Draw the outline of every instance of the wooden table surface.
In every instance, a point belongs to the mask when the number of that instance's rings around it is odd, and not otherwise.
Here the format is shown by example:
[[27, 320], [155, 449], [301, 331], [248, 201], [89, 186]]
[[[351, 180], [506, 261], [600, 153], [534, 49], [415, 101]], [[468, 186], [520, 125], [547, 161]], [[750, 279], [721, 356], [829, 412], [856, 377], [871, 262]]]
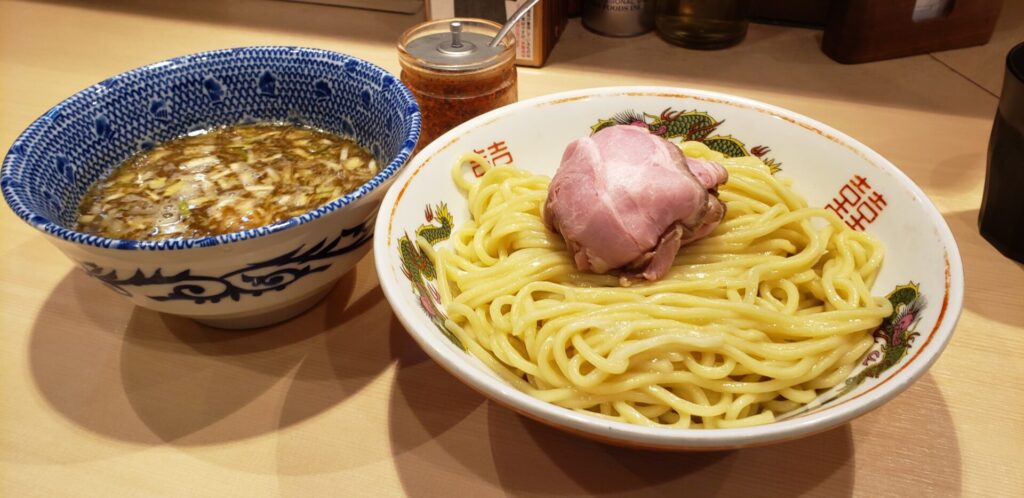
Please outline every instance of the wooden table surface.
[[[0, 215], [0, 496], [530, 496], [621, 495], [1024, 496], [1024, 268], [1001, 256], [977, 232], [976, 223], [984, 179], [987, 144], [1007, 49], [1024, 38], [1024, 2], [1008, 1], [996, 35], [988, 46], [853, 66], [838, 65], [819, 52], [819, 31], [755, 25], [742, 45], [721, 52], [696, 52], [669, 46], [652, 34], [632, 39], [601, 38], [572, 20], [546, 68], [520, 70], [520, 98], [585, 87], [624, 84], [664, 84], [724, 91], [779, 105], [828, 123], [866, 143], [901, 167], [938, 205], [961, 247], [966, 275], [966, 302], [953, 340], [931, 371], [897, 399], [846, 426], [803, 440], [756, 449], [704, 454], [663, 454], [613, 448], [557, 432], [490, 403], [441, 370], [412, 341], [389, 311], [368, 256], [313, 310], [283, 325], [251, 333], [224, 332], [134, 307], [88, 278], [4, 205]], [[3, 151], [34, 118], [63, 98], [110, 75], [165, 58], [207, 49], [258, 44], [304, 45], [343, 51], [398, 72], [394, 43], [401, 32], [421, 17], [283, 2], [0, 1], [0, 146]]]

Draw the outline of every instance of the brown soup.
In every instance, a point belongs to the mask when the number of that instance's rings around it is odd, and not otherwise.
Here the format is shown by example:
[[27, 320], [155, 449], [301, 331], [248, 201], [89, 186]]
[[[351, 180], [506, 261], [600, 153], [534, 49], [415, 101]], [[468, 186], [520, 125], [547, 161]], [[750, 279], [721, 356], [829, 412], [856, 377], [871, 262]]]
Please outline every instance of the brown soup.
[[367, 150], [349, 139], [315, 129], [284, 124], [254, 124], [223, 127], [175, 139], [135, 155], [120, 165], [107, 177], [91, 187], [80, 206], [75, 230], [117, 239], [155, 240], [171, 238], [193, 238], [230, 233], [275, 223], [301, 214], [341, 197], [372, 178], [378, 171], [377, 162]]

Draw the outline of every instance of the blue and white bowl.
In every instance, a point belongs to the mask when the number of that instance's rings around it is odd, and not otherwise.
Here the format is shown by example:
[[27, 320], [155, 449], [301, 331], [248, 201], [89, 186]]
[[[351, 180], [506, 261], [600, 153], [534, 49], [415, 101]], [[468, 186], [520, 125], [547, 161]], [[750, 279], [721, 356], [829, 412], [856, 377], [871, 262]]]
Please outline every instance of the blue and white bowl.
[[[246, 47], [194, 54], [152, 64], [107, 79], [68, 98], [37, 119], [15, 140], [0, 169], [0, 188], [14, 213], [41, 231], [88, 274], [140, 306], [228, 328], [246, 328], [270, 324], [296, 315], [319, 300], [370, 249], [375, 217], [384, 193], [412, 153], [420, 132], [420, 110], [407, 88], [392, 74], [366, 61], [331, 51], [293, 47]], [[356, 190], [320, 208], [270, 226], [205, 238], [154, 241], [116, 240], [73, 231], [78, 204], [89, 187], [133, 153], [195, 130], [253, 121], [288, 121], [305, 124], [352, 138], [370, 150], [384, 167], [376, 176]]]

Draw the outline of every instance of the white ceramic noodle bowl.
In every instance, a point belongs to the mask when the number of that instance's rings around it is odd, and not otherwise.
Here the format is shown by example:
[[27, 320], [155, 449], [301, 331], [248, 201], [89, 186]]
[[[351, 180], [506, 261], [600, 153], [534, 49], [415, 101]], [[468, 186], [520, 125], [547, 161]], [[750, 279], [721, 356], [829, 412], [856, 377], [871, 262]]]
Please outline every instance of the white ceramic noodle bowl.
[[[415, 157], [385, 197], [377, 221], [374, 244], [376, 266], [383, 291], [407, 330], [435, 361], [465, 383], [491, 399], [529, 417], [570, 432], [621, 445], [676, 450], [737, 448], [794, 439], [836, 427], [887, 402], [920, 377], [939, 356], [952, 334], [962, 306], [963, 276], [959, 251], [946, 223], [924, 193], [894, 165], [861, 143], [822, 123], [780, 108], [744, 98], [700, 90], [660, 87], [618, 87], [581, 90], [531, 99], [487, 113], [460, 126], [428, 145]], [[822, 394], [806, 408], [762, 426], [726, 429], [673, 429], [644, 427], [610, 421], [543, 402], [513, 388], [442, 334], [433, 281], [414, 268], [419, 254], [400, 251], [403, 236], [415, 237], [417, 231], [444, 245], [444, 232], [468, 219], [467, 202], [449, 178], [452, 165], [463, 152], [483, 151], [495, 164], [513, 160], [518, 167], [550, 175], [556, 170], [565, 145], [607, 122], [632, 123], [677, 141], [687, 129], [713, 147], [734, 154], [754, 154], [779, 168], [777, 176], [793, 179], [793, 188], [813, 206], [831, 206], [849, 223], [878, 237], [887, 247], [885, 262], [872, 292], [891, 298], [900, 316], [884, 322], [872, 350], [847, 383]]]

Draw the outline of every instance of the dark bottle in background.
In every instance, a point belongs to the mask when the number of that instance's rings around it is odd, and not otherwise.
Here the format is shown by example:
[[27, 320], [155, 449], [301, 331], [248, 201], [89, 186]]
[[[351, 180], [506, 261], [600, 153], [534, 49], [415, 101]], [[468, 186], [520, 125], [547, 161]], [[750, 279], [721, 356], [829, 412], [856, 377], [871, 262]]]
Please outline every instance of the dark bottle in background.
[[473, 18], [490, 20], [502, 25], [506, 22], [507, 18], [506, 6], [504, 0], [452, 0], [452, 7], [454, 11], [454, 17], [459, 18]]
[[602, 35], [616, 37], [626, 37], [637, 36], [653, 30], [654, 18], [655, 0], [583, 0], [582, 9], [582, 22], [587, 29]]
[[1018, 262], [1024, 263], [1024, 42], [1011, 49], [1007, 57], [1004, 84], [989, 143], [987, 172], [983, 198], [979, 214], [979, 230], [982, 236], [1004, 255]]
[[745, 38], [749, 21], [750, 0], [658, 0], [656, 9], [655, 26], [658, 34], [668, 42], [688, 48], [711, 50], [725, 48], [737, 44]]

